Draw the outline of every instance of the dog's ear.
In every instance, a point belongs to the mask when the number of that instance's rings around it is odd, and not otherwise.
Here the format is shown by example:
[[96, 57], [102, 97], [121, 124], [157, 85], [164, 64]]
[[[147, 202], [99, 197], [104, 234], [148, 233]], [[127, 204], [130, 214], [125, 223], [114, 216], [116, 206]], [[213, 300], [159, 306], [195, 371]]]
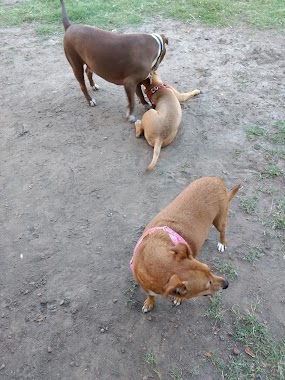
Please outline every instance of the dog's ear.
[[174, 251], [174, 256], [177, 261], [181, 261], [187, 258], [189, 259], [193, 259], [193, 258], [191, 250], [186, 244], [182, 243], [179, 243], [172, 248], [173, 253]]
[[164, 42], [164, 43], [168, 45], [169, 43], [168, 39], [164, 34], [160, 34], [160, 35], [162, 38]]
[[175, 273], [174, 276], [173, 274], [164, 288], [164, 293], [162, 294], [166, 297], [168, 297], [169, 294], [174, 291], [178, 294], [180, 294], [182, 295], [187, 293], [187, 290], [185, 285], [181, 280]]

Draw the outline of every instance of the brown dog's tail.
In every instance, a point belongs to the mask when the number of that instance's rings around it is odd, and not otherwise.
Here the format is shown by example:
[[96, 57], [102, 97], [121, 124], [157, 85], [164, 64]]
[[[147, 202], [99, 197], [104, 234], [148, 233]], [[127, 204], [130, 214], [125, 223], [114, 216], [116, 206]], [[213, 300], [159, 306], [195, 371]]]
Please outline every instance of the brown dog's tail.
[[62, 11], [62, 21], [65, 31], [66, 31], [71, 24], [68, 18], [65, 7], [64, 2], [63, 0], [60, 0]]
[[153, 169], [156, 164], [157, 161], [161, 150], [162, 142], [162, 141], [158, 139], [154, 141], [156, 142], [155, 143], [154, 148], [153, 158], [151, 162], [147, 167], [147, 170], [150, 171]]
[[236, 195], [237, 191], [240, 189], [241, 185], [240, 183], [239, 185], [237, 185], [228, 193], [228, 197], [229, 201], [230, 202], [232, 198]]

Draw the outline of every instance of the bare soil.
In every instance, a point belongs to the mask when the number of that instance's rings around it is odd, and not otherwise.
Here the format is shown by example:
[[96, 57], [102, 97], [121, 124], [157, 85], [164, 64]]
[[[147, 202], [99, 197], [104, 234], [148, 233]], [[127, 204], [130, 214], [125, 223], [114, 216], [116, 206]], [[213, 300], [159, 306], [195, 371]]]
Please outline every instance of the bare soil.
[[[209, 352], [227, 361], [235, 347], [242, 349], [233, 340], [230, 313], [233, 305], [242, 311], [250, 310], [252, 302], [260, 301], [259, 320], [266, 324], [273, 339], [278, 343], [284, 334], [285, 318], [284, 248], [280, 236], [282, 232], [271, 228], [270, 221], [274, 210], [274, 200], [284, 192], [284, 176], [261, 178], [260, 173], [271, 159], [264, 152], [263, 145], [246, 139], [245, 128], [255, 125], [271, 128], [277, 120], [284, 120], [285, 88], [285, 35], [280, 31], [253, 31], [244, 26], [222, 29], [210, 29], [157, 19], [155, 23], [125, 30], [166, 33], [170, 42], [166, 56], [158, 71], [163, 81], [183, 92], [200, 88], [202, 93], [182, 106], [183, 118], [177, 137], [172, 144], [162, 150], [156, 167], [150, 174], [145, 171], [154, 151], [143, 138], [136, 139], [134, 126], [125, 119], [127, 100], [123, 89], [96, 77], [101, 89], [95, 93], [97, 107], [88, 107], [64, 54], [62, 44], [63, 34], [42, 40], [36, 37], [32, 28], [1, 29], [0, 83], [1, 87], [0, 168], [0, 221], [1, 235], [0, 308], [0, 379], [35, 380], [189, 379], [212, 380], [221, 378], [204, 353]], [[240, 182], [244, 187], [232, 201], [228, 224], [228, 250], [221, 254], [216, 251], [217, 233], [213, 228], [200, 253], [200, 260], [212, 267], [217, 260], [231, 262], [239, 275], [220, 296], [226, 320], [220, 329], [204, 315], [211, 301], [206, 297], [190, 300], [175, 308], [168, 299], [158, 298], [154, 311], [145, 315], [140, 311], [146, 294], [135, 285], [129, 266], [132, 251], [146, 223], [192, 181], [203, 176], [221, 176], [229, 189]], [[258, 192], [259, 199], [256, 211], [248, 215], [240, 206], [240, 197], [250, 197]], [[266, 253], [254, 265], [244, 260], [244, 254], [253, 247], [258, 247]], [[137, 101], [136, 114], [140, 119], [145, 109]], [[151, 353], [157, 362], [153, 366], [147, 361]], [[278, 159], [277, 165], [284, 170], [284, 161]]]

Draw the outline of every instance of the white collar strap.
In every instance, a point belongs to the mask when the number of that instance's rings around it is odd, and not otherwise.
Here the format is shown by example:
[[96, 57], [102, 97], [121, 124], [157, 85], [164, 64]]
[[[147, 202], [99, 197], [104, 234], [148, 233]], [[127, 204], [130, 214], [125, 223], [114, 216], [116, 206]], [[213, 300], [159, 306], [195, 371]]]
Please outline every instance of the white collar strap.
[[163, 50], [163, 45], [164, 43], [162, 37], [158, 34], [149, 34], [157, 41], [158, 45], [158, 53], [156, 57], [152, 63], [151, 67], [152, 69], [156, 69], [158, 65], [159, 61], [160, 58]]

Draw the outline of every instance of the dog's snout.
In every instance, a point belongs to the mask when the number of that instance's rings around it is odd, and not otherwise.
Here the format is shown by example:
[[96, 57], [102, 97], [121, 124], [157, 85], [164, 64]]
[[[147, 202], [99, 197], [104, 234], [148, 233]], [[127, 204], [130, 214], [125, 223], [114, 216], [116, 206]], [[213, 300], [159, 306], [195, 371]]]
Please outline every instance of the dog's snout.
[[229, 285], [228, 281], [226, 280], [224, 280], [222, 289], [227, 289]]

